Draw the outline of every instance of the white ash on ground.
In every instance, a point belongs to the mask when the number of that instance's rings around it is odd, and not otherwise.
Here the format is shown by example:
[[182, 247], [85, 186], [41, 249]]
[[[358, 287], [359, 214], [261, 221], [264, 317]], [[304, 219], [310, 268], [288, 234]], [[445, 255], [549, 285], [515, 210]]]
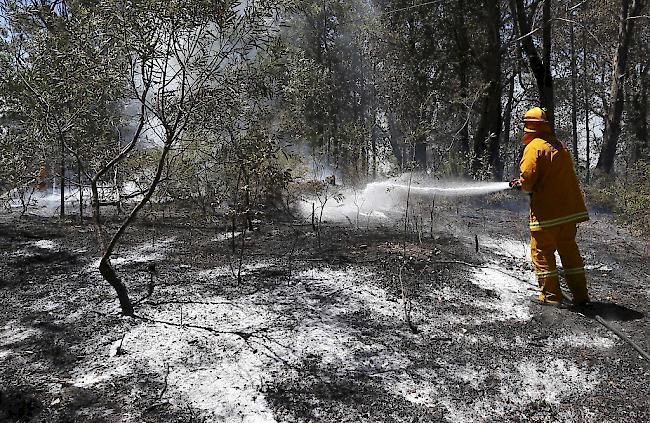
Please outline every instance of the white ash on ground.
[[[47, 221], [47, 230], [29, 220], [0, 224], [0, 297], [3, 302], [0, 336], [0, 391], [36, 400], [37, 416], [45, 421], [148, 421], [264, 422], [465, 421], [647, 421], [650, 404], [645, 388], [650, 373], [633, 349], [588, 316], [532, 303], [536, 284], [527, 256], [525, 212], [477, 208], [466, 202], [460, 206], [440, 205], [430, 233], [404, 232], [403, 221], [382, 226], [323, 225], [319, 245], [309, 223], [265, 226], [247, 234], [245, 255], [234, 254], [227, 243], [214, 241], [223, 228], [187, 227], [186, 220], [159, 227], [135, 226], [117, 255], [117, 269], [135, 301], [145, 297], [151, 282], [154, 292], [135, 307], [138, 318], [119, 318], [119, 302], [97, 271], [93, 233], [84, 228]], [[648, 290], [637, 277], [648, 271], [641, 239], [621, 235], [619, 242], [630, 242], [629, 250], [605, 248], [600, 229], [620, 230], [612, 223], [599, 221], [597, 227], [582, 227], [592, 295], [607, 306], [608, 318], [647, 349]], [[412, 328], [406, 323], [405, 310], [410, 303]], [[475, 234], [480, 242], [478, 254], [475, 250]]]
[[[253, 294], [235, 301], [222, 297], [201, 297], [194, 302], [142, 308], [142, 314], [149, 319], [171, 323], [178, 326], [151, 322], [140, 325], [125, 334], [120, 343], [126, 354], [106, 358], [104, 363], [78, 372], [72, 384], [82, 387], [110, 384], [112, 380], [141, 372], [158, 374], [158, 378], [166, 378], [168, 387], [162, 399], [187, 402], [214, 421], [272, 422], [277, 421], [262, 394], [267, 383], [287, 371], [286, 366], [298, 365], [309, 356], [319, 357], [319, 366], [333, 367], [343, 375], [362, 371], [383, 384], [386, 389], [413, 403], [447, 409], [447, 421], [473, 421], [472, 416], [495, 419], [507, 411], [502, 404], [507, 403], [512, 407], [534, 401], [559, 401], [576, 393], [588, 393], [597, 382], [597, 372], [582, 372], [578, 364], [567, 360], [557, 360], [548, 368], [524, 358], [489, 369], [444, 364], [440, 370], [421, 369], [408, 373], [404, 370], [417, 366], [407, 355], [380, 343], [367, 343], [361, 335], [362, 329], [344, 324], [345, 315], [364, 312], [368, 318], [387, 328], [401, 326], [403, 317], [401, 303], [389, 300], [385, 290], [371, 283], [380, 276], [364, 268], [349, 266], [345, 270], [322, 267], [302, 271], [295, 275], [291, 284], [276, 287], [271, 291]], [[528, 320], [530, 316], [525, 300], [527, 287], [514, 279], [488, 269], [476, 273], [470, 282], [483, 288], [497, 290], [498, 298], [477, 305], [489, 312], [479, 321], [472, 315], [456, 315], [455, 325], [471, 325], [507, 319]], [[467, 384], [479, 390], [489, 377], [500, 380], [501, 388], [469, 404], [447, 391], [448, 385]], [[484, 344], [494, 342], [488, 338], [455, 337], [454, 341]], [[247, 265], [249, 269], [269, 266], [268, 262]], [[198, 326], [213, 329], [216, 333], [200, 330]], [[578, 347], [594, 347], [588, 343], [577, 343]]]

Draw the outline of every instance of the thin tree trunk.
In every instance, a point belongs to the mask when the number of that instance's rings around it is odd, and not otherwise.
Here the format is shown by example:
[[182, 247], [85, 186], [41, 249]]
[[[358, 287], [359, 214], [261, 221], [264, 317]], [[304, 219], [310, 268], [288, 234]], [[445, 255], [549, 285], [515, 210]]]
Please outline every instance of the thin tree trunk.
[[552, 0], [544, 0], [542, 26], [543, 24], [542, 39], [544, 70], [543, 83], [546, 102], [546, 108], [547, 118], [549, 121], [553, 130], [555, 129], [555, 115], [554, 88], [554, 84], [551, 72], [552, 36], [552, 30], [551, 7]]
[[[135, 148], [142, 132], [146, 121], [146, 110], [145, 103], [150, 85], [146, 82], [140, 100], [141, 103], [139, 123], [129, 144], [122, 149], [112, 160], [101, 168], [91, 179], [91, 184], [92, 198], [91, 203], [93, 219], [96, 235], [102, 253], [99, 269], [103, 277], [114, 289], [118, 297], [123, 315], [131, 317], [134, 313], [133, 305], [129, 297], [127, 288], [124, 284], [118, 277], [110, 262], [110, 256], [123, 232], [135, 217], [135, 215], [150, 197], [150, 195], [145, 197], [138, 206], [134, 209], [129, 217], [107, 245], [106, 240], [106, 234], [101, 221], [99, 192], [98, 191], [98, 181], [118, 163], [125, 159], [130, 152]], [[159, 169], [156, 175], [159, 181], [163, 169]], [[161, 160], [166, 156], [168, 150], [164, 149]], [[141, 70], [144, 75], [144, 60]]]
[[482, 100], [480, 120], [474, 138], [474, 157], [472, 169], [475, 176], [481, 166], [484, 154], [487, 148], [487, 159], [492, 168], [492, 175], [494, 179], [501, 179], [503, 170], [500, 158], [500, 140], [502, 128], [502, 113], [501, 96], [502, 92], [501, 73], [500, 31], [501, 23], [499, 2], [485, 1], [483, 6], [485, 10], [483, 18], [483, 23], [486, 27], [487, 38], [486, 43], [486, 52], [481, 56], [480, 65], [484, 81], [488, 84], [487, 89]]
[[81, 161], [79, 157], [77, 157], [77, 171], [78, 177], [79, 201], [79, 218], [80, 222], [83, 222], [83, 200], [84, 202], [83, 193], [83, 189], [82, 166]]
[[624, 84], [626, 73], [628, 51], [631, 39], [635, 19], [629, 19], [630, 16], [636, 16], [643, 7], [644, 0], [622, 0], [618, 34], [618, 44], [614, 59], [611, 81], [609, 103], [605, 119], [605, 128], [603, 136], [603, 143], [596, 168], [606, 174], [610, 174], [613, 168], [618, 141], [621, 131], [621, 121], [624, 105]]
[[372, 164], [372, 177], [373, 181], [376, 180], [377, 174], [378, 157], [377, 156], [377, 141], [379, 130], [377, 123], [377, 107], [376, 100], [377, 96], [376, 89], [376, 61], [373, 59], [371, 68], [372, 72], [371, 91], [370, 89], [369, 95], [371, 98], [370, 102], [371, 106], [370, 108], [371, 122], [371, 142]]
[[128, 316], [133, 316], [134, 312], [133, 306], [128, 295], [128, 290], [116, 273], [110, 262], [110, 257], [118, 243], [128, 228], [136, 218], [139, 211], [148, 204], [162, 178], [162, 172], [165, 166], [167, 156], [173, 144], [173, 139], [168, 139], [164, 146], [157, 164], [156, 172], [153, 179], [141, 201], [137, 204], [106, 246], [100, 261], [100, 272], [104, 278], [115, 290], [119, 299], [123, 315]]
[[418, 136], [418, 141], [414, 145], [414, 160], [417, 168], [424, 171], [427, 167], [427, 146], [424, 135], [420, 135], [422, 136]]
[[60, 217], [62, 220], [65, 216], [65, 156], [66, 158], [65, 149], [65, 141], [63, 133], [60, 133], [60, 148], [61, 152], [60, 165]]
[[575, 42], [574, 25], [573, 20], [571, 21], [570, 26], [570, 43], [571, 65], [571, 111], [572, 133], [573, 156], [575, 163], [578, 163], [578, 145], [577, 122], [577, 90], [576, 86], [577, 82], [577, 68]]
[[547, 113], [547, 118], [554, 128], [554, 87], [550, 65], [551, 40], [550, 19], [550, 0], [545, 0], [543, 14], [543, 39], [544, 55], [545, 61], [541, 58], [533, 42], [532, 38], [531, 27], [525, 12], [524, 0], [515, 0], [515, 6], [519, 31], [523, 37], [521, 40], [521, 47], [528, 59], [529, 65], [535, 77], [539, 96], [540, 106], [546, 109]]
[[[631, 99], [632, 105], [630, 112], [630, 121], [635, 140], [632, 150], [631, 159], [633, 163], [642, 158], [646, 160], [650, 159], [647, 155], [649, 142], [648, 116], [650, 116], [649, 102], [649, 98], [648, 94], [650, 82], [650, 58], [646, 57], [642, 58], [637, 68], [639, 73], [635, 77], [637, 83], [635, 92]], [[641, 56], [648, 49], [640, 45]], [[637, 43], [643, 43], [644, 41], [637, 39]]]
[[[467, 99], [468, 89], [467, 73], [469, 70], [469, 59], [468, 59], [470, 48], [467, 33], [467, 28], [465, 22], [465, 0], [457, 0], [457, 6], [455, 22], [455, 35], [458, 58], [458, 66], [457, 71], [459, 82], [460, 94], [461, 100]], [[469, 153], [469, 126], [467, 120], [464, 115], [466, 111], [461, 102], [457, 107], [459, 120], [464, 123], [460, 131], [460, 146], [459, 151], [464, 154]]]
[[633, 111], [632, 122], [633, 130], [636, 140], [633, 148], [632, 161], [635, 162], [644, 157], [648, 154], [649, 138], [648, 117], [650, 113], [649, 106], [648, 86], [649, 72], [650, 67], [647, 64], [644, 69], [640, 72], [640, 87], [639, 92], [633, 96]]
[[253, 230], [251, 211], [251, 207], [250, 188], [251, 186], [249, 173], [244, 169], [242, 169], [244, 180], [245, 185], [246, 183], [246, 188], [244, 192], [244, 197], [245, 207], [244, 214], [246, 221], [246, 225], [251, 233]]
[[586, 28], [583, 32], [583, 74], [582, 78], [584, 82], [583, 88], [585, 118], [586, 144], [586, 181], [589, 185], [591, 173], [591, 160], [590, 137], [590, 116], [589, 86], [588, 82], [589, 78], [587, 59], [588, 55], [586, 39], [588, 38]]
[[503, 135], [502, 144], [505, 148], [510, 149], [510, 141], [511, 121], [512, 111], [514, 99], [514, 90], [515, 74], [514, 69], [510, 79], [509, 77], [507, 98], [506, 107], [503, 116], [503, 124], [504, 126], [502, 134]]
[[[521, 72], [521, 67], [523, 60], [522, 53], [522, 49], [519, 49], [513, 61], [513, 73], [509, 88], [507, 111], [507, 118], [504, 117], [508, 130], [505, 137], [509, 137], [510, 131], [514, 98], [515, 78], [519, 78], [519, 85], [523, 87]], [[513, 175], [518, 176], [520, 172], [519, 168], [520, 158], [523, 153], [523, 146], [519, 141], [518, 137], [515, 137], [513, 145], [513, 159], [511, 163], [513, 167]], [[514, 0], [509, 0], [508, 5], [513, 21], [513, 31], [516, 38], [521, 36], [519, 27], [517, 24], [517, 7]]]
[[375, 117], [375, 114], [373, 110], [373, 123], [371, 129], [371, 141], [372, 163], [372, 177], [373, 181], [376, 180], [377, 174], [377, 166], [378, 162], [377, 157], [377, 129], [376, 125], [374, 121]]
[[405, 163], [405, 155], [403, 149], [403, 141], [404, 137], [396, 117], [391, 111], [387, 115], [389, 130], [389, 141], [393, 152], [401, 168], [403, 168]]
[[110, 261], [110, 257], [104, 253], [100, 261], [99, 270], [102, 277], [115, 289], [123, 316], [134, 316], [134, 308], [129, 296], [126, 286], [117, 275]]
[[[415, 110], [411, 119], [414, 124], [411, 129], [415, 128], [416, 133], [415, 137], [412, 141], [410, 159], [417, 169], [425, 170], [427, 166], [427, 150], [426, 137], [421, 131], [421, 124], [423, 117], [420, 110]], [[416, 103], [421, 109], [427, 94], [427, 80], [428, 76], [416, 60], [412, 69], [412, 73], [417, 89], [417, 96]], [[408, 32], [409, 52], [413, 57], [417, 57], [418, 49], [416, 38], [413, 33], [416, 25], [413, 15], [411, 15], [407, 18], [408, 26]]]

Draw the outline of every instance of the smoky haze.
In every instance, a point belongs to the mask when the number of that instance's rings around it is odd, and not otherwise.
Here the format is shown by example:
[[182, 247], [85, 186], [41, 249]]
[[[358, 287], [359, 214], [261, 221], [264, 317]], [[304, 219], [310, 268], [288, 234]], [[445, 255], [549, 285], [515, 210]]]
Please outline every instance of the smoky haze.
[[371, 182], [361, 189], [328, 187], [313, 199], [303, 201], [300, 205], [301, 212], [307, 218], [313, 211], [317, 217], [322, 213], [322, 220], [337, 222], [358, 222], [390, 220], [397, 217], [404, 212], [408, 198], [413, 201], [424, 198], [431, 199], [438, 197], [452, 198], [457, 197], [482, 196], [509, 189], [509, 182], [486, 182], [455, 180], [440, 180], [419, 175], [405, 174], [398, 178], [393, 178], [378, 182]]

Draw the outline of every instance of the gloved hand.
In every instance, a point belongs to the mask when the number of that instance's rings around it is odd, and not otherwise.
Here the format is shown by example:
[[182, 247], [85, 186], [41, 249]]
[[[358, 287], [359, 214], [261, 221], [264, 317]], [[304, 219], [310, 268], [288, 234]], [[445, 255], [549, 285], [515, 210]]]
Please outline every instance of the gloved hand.
[[521, 182], [518, 177], [509, 182], [509, 185], [511, 189], [520, 190], [521, 188]]

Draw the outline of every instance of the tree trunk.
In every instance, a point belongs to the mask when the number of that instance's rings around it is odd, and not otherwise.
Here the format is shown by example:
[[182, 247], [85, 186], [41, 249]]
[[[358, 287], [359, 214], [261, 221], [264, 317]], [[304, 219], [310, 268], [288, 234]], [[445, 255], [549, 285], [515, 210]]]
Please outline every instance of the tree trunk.
[[388, 123], [389, 129], [389, 141], [393, 152], [401, 168], [403, 168], [405, 164], [405, 159], [403, 151], [403, 141], [404, 137], [402, 132], [399, 127], [396, 116], [392, 112], [387, 114]]
[[648, 141], [648, 128], [647, 117], [649, 112], [648, 103], [648, 96], [647, 92], [636, 94], [632, 101], [635, 112], [631, 122], [636, 140], [632, 152], [632, 162], [635, 162], [642, 158], [647, 158], [649, 142]]
[[375, 119], [375, 112], [373, 109], [373, 122], [371, 128], [371, 143], [372, 165], [372, 177], [373, 181], [376, 180], [377, 174], [377, 166], [378, 162], [377, 153], [377, 145], [378, 129], [374, 119]]
[[591, 173], [591, 163], [590, 128], [589, 123], [590, 117], [589, 113], [590, 107], [589, 88], [588, 79], [589, 81], [588, 66], [588, 62], [587, 39], [588, 33], [585, 27], [583, 31], [583, 77], [582, 75], [584, 90], [584, 101], [585, 121], [586, 141], [585, 139], [586, 147], [586, 181], [589, 185]]
[[[173, 144], [173, 139], [167, 139], [163, 148], [157, 164], [156, 172], [153, 179], [140, 202], [136, 205], [127, 218], [121, 225], [104, 249], [100, 263], [100, 272], [105, 279], [115, 290], [119, 298], [123, 316], [132, 316], [134, 312], [132, 304], [128, 296], [128, 291], [125, 285], [117, 275], [110, 264], [110, 257], [118, 243], [128, 228], [135, 220], [140, 210], [148, 204], [161, 180], [163, 170], [165, 166], [167, 156]], [[102, 271], [102, 263], [104, 267]]]
[[650, 117], [649, 99], [648, 92], [650, 88], [650, 57], [648, 57], [648, 48], [647, 41], [639, 37], [635, 37], [638, 50], [636, 56], [640, 58], [638, 65], [634, 67], [639, 71], [635, 73], [634, 79], [636, 80], [635, 91], [631, 98], [632, 107], [630, 109], [630, 123], [635, 139], [631, 154], [631, 159], [633, 163], [640, 159], [649, 160], [648, 154], [649, 140], [648, 118]]
[[65, 149], [65, 141], [63, 133], [60, 133], [60, 148], [61, 152], [60, 165], [60, 217], [62, 220], [65, 216], [65, 163], [65, 156], [66, 158]]
[[550, 16], [550, 0], [545, 0], [543, 12], [543, 39], [544, 55], [545, 61], [541, 58], [532, 40], [531, 27], [525, 12], [525, 8], [523, 0], [515, 0], [515, 6], [519, 31], [522, 35], [521, 43], [521, 47], [528, 59], [529, 65], [534, 75], [538, 89], [539, 99], [541, 107], [546, 109], [547, 118], [554, 129], [554, 86], [551, 71], [550, 63], [551, 41]]
[[[427, 83], [428, 76], [418, 61], [415, 61], [412, 70], [412, 75], [415, 82], [417, 96], [414, 103], [418, 105], [418, 110], [412, 111], [409, 121], [411, 125], [410, 130], [415, 132], [415, 136], [412, 140], [411, 151], [409, 155], [409, 161], [412, 161], [416, 168], [423, 170], [427, 168], [427, 152], [426, 136], [421, 133], [421, 123], [424, 119], [421, 110], [426, 98], [428, 90]], [[416, 37], [413, 29], [417, 27], [413, 14], [407, 18], [408, 26], [408, 35], [409, 51], [412, 57], [418, 57], [418, 49]]]
[[370, 102], [371, 136], [372, 171], [372, 181], [376, 180], [377, 174], [378, 157], [377, 156], [378, 153], [377, 142], [380, 135], [381, 131], [377, 123], [377, 119], [378, 109], [377, 105], [376, 76], [376, 67], [377, 63], [374, 59], [372, 62], [371, 71], [372, 78], [370, 86], [369, 97], [371, 98]]
[[[134, 315], [133, 307], [129, 297], [127, 288], [117, 276], [110, 263], [110, 256], [118, 241], [123, 233], [134, 218], [138, 210], [146, 204], [153, 192], [146, 196], [134, 210], [107, 245], [106, 240], [106, 234], [101, 219], [100, 201], [98, 189], [98, 181], [116, 165], [127, 157], [130, 152], [135, 148], [146, 123], [146, 100], [150, 85], [146, 83], [140, 99], [141, 104], [139, 123], [129, 144], [125, 147], [108, 163], [100, 168], [90, 181], [92, 194], [91, 202], [93, 222], [98, 242], [101, 249], [100, 272], [104, 278], [115, 290], [118, 296], [123, 314], [129, 316]], [[165, 145], [159, 164], [165, 159], [168, 150]], [[159, 168], [154, 181], [159, 181], [163, 169]]]
[[83, 193], [83, 186], [82, 167], [81, 160], [77, 155], [77, 170], [78, 178], [77, 178], [79, 193], [79, 219], [82, 224], [83, 220], [84, 216], [83, 211], [83, 200], [84, 202]]
[[457, 7], [455, 19], [455, 34], [457, 58], [458, 62], [457, 71], [459, 83], [460, 100], [456, 108], [459, 120], [463, 125], [460, 131], [460, 146], [459, 151], [464, 154], [469, 153], [469, 125], [464, 113], [468, 112], [463, 106], [462, 100], [466, 99], [468, 94], [468, 85], [467, 76], [469, 69], [469, 54], [470, 50], [465, 21], [464, 17], [466, 12], [464, 6], [465, 0], [457, 0]]
[[542, 21], [543, 29], [542, 42], [543, 52], [544, 72], [543, 81], [546, 112], [549, 121], [553, 130], [555, 129], [555, 115], [554, 88], [554, 84], [551, 72], [552, 35], [552, 30], [551, 7], [552, 0], [545, 0], [543, 6], [543, 17]]
[[650, 78], [649, 71], [650, 67], [646, 64], [639, 74], [639, 91], [632, 98], [632, 104], [631, 123], [636, 140], [633, 148], [632, 157], [633, 162], [637, 161], [642, 158], [648, 159], [647, 154], [648, 154], [649, 140], [648, 117], [650, 112], [649, 105], [648, 87]]
[[488, 85], [481, 104], [481, 115], [474, 139], [474, 158], [472, 166], [472, 170], [475, 176], [482, 164], [482, 160], [487, 148], [487, 159], [492, 168], [492, 175], [494, 179], [501, 179], [503, 171], [500, 156], [500, 138], [502, 130], [502, 113], [501, 96], [502, 92], [501, 73], [500, 33], [501, 23], [499, 3], [494, 1], [485, 1], [483, 7], [485, 11], [482, 19], [485, 26], [487, 36], [485, 52], [479, 62], [484, 80]]
[[91, 180], [92, 201], [91, 202], [93, 221], [98, 241], [102, 249], [102, 256], [100, 260], [99, 269], [101, 275], [111, 286], [115, 291], [117, 295], [123, 315], [128, 316], [134, 316], [134, 310], [133, 305], [129, 297], [127, 288], [117, 275], [110, 262], [110, 254], [106, 254], [105, 237], [105, 233], [101, 223], [99, 199], [97, 182], [99, 178], [95, 177]]
[[[571, 66], [571, 113], [572, 135], [573, 157], [576, 164], [579, 160], [578, 151], [577, 119], [577, 90], [576, 86], [577, 82], [577, 68], [575, 42], [574, 26], [573, 19], [570, 24], [570, 44]], [[573, 10], [572, 15], [573, 17]]]
[[415, 164], [417, 169], [422, 170], [426, 170], [427, 166], [427, 146], [426, 141], [423, 141], [424, 137], [425, 136], [418, 136], [418, 140], [414, 146], [414, 158]]
[[596, 168], [606, 174], [610, 174], [613, 168], [618, 140], [621, 132], [621, 121], [624, 105], [624, 84], [626, 73], [628, 51], [631, 39], [635, 19], [629, 19], [630, 16], [636, 16], [643, 6], [643, 0], [622, 0], [618, 34], [618, 42], [614, 60], [611, 80], [609, 104], [605, 118], [605, 127], [603, 137], [603, 143]]
[[[504, 124], [502, 135], [503, 135], [502, 144], [505, 148], [510, 149], [510, 142], [511, 120], [514, 97], [514, 90], [515, 74], [514, 70], [508, 82], [508, 90], [506, 106], [503, 116], [503, 126]], [[514, 169], [516, 174], [517, 167], [515, 164]], [[514, 151], [517, 151], [516, 147]]]
[[127, 288], [117, 275], [111, 264], [108, 256], [104, 255], [100, 261], [99, 270], [102, 276], [115, 290], [119, 301], [122, 313], [125, 316], [134, 316], [134, 307], [129, 297]]

